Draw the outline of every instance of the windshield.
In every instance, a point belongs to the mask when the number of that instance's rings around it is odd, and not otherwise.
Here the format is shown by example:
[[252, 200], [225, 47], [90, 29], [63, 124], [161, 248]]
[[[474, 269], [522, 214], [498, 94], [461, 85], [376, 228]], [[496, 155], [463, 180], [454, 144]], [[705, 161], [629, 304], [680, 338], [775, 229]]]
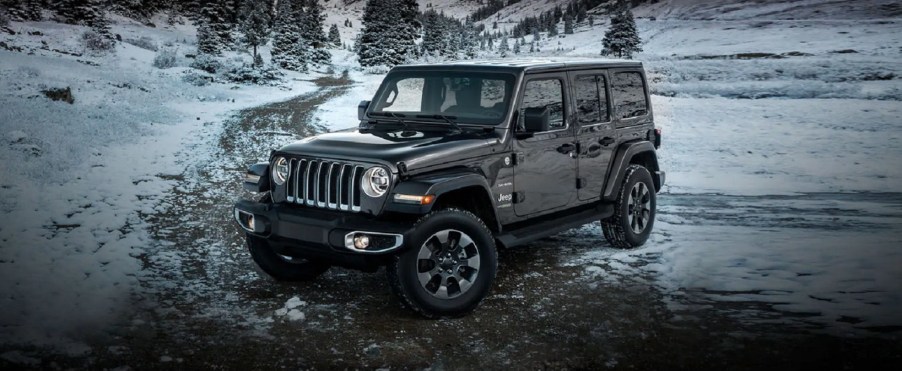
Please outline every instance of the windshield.
[[381, 86], [370, 115], [375, 116], [402, 117], [406, 119], [427, 119], [445, 122], [450, 119], [457, 123], [466, 124], [494, 125], [500, 123], [510, 104], [515, 75], [503, 73], [456, 72], [442, 71], [407, 71], [389, 74]]

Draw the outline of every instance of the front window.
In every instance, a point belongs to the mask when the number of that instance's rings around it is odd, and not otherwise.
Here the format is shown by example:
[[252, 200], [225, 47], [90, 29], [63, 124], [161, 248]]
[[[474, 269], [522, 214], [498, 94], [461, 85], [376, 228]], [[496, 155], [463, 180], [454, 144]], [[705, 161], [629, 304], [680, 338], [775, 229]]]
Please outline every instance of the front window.
[[515, 75], [503, 73], [455, 72], [443, 71], [408, 71], [389, 74], [381, 86], [370, 115], [375, 116], [393, 116], [397, 114], [405, 119], [412, 120], [420, 119], [443, 120], [438, 115], [452, 118], [456, 123], [467, 124], [496, 125], [501, 122], [510, 105]]
[[520, 110], [524, 111], [529, 108], [547, 109], [549, 114], [549, 130], [556, 130], [566, 128], [564, 117], [563, 93], [561, 80], [557, 79], [543, 79], [539, 80], [530, 80], [526, 85], [523, 99]]

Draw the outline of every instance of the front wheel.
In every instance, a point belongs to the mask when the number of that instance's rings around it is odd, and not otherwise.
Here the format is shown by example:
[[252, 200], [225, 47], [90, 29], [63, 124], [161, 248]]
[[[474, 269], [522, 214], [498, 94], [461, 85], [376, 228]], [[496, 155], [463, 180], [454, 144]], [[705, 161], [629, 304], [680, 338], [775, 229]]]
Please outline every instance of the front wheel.
[[288, 256], [277, 254], [271, 247], [265, 239], [247, 234], [246, 239], [250, 254], [257, 270], [261, 275], [280, 281], [294, 282], [305, 281], [309, 281], [314, 279], [329, 269], [329, 265], [302, 258]]
[[651, 175], [647, 169], [641, 165], [633, 164], [626, 169], [624, 178], [615, 206], [615, 213], [611, 217], [601, 220], [601, 228], [605, 237], [610, 244], [618, 248], [631, 248], [640, 246], [646, 242], [649, 237], [653, 227], [656, 210], [656, 197], [654, 185]]
[[477, 216], [468, 211], [455, 209], [445, 209], [427, 214], [416, 223], [408, 249], [391, 261], [387, 268], [387, 275], [392, 289], [406, 306], [428, 318], [461, 316], [475, 309], [487, 294], [496, 274], [497, 260], [494, 239], [489, 229]]

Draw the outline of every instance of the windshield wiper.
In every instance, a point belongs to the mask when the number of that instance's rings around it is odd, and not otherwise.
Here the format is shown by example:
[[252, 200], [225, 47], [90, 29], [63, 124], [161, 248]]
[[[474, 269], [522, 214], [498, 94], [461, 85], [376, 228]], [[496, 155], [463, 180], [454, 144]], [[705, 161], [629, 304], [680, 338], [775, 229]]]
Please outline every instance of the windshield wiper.
[[370, 115], [373, 116], [382, 116], [394, 118], [401, 124], [404, 130], [408, 130], [408, 126], [404, 119], [406, 115], [399, 113], [387, 111], [383, 111], [379, 112], [371, 112]]
[[458, 132], [463, 132], [463, 129], [455, 122], [452, 120], [458, 118], [455, 116], [450, 116], [438, 114], [433, 114], [431, 115], [416, 115], [417, 118], [423, 118], [442, 119], [452, 127]]

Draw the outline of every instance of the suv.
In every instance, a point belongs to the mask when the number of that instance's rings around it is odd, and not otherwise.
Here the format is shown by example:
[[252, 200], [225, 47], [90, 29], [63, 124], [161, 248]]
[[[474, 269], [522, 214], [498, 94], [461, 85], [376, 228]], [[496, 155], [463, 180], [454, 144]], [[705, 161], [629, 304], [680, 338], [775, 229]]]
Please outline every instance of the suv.
[[474, 310], [490, 290], [497, 268], [496, 248], [519, 245], [598, 220], [606, 240], [618, 249], [642, 245], [650, 235], [655, 217], [656, 195], [666, 180], [655, 155], [662, 135], [654, 126], [644, 70], [640, 62], [616, 60], [526, 61], [503, 60], [396, 66], [386, 75], [372, 102], [363, 100], [358, 107], [358, 128], [310, 137], [271, 152], [270, 161], [249, 166], [244, 182], [245, 188], [263, 195], [258, 201], [242, 200], [235, 205], [234, 217], [245, 232], [252, 259], [262, 271], [278, 280], [295, 281], [312, 280], [333, 265], [373, 272], [385, 265], [391, 288], [406, 306], [427, 317], [458, 316]]

